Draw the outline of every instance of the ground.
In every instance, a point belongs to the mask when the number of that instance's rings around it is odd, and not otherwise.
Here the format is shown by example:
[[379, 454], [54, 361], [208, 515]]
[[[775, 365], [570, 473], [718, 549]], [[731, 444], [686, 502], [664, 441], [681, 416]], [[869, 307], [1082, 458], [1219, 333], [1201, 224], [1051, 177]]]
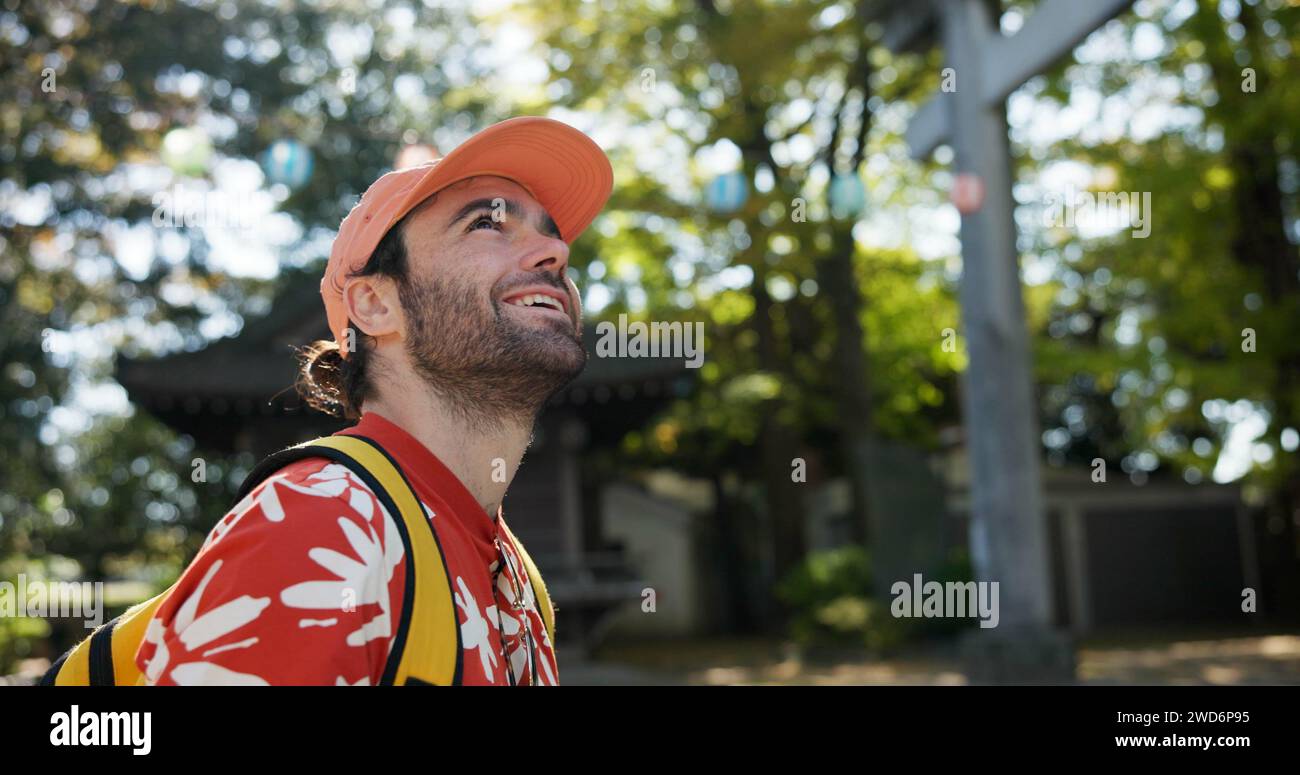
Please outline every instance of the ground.
[[[564, 651], [560, 652], [561, 684], [777, 684], [866, 685], [896, 684], [963, 685], [969, 682], [953, 647], [944, 643], [926, 646], [889, 658], [801, 659], [797, 649], [779, 642], [758, 640], [717, 640], [667, 643], [608, 644], [590, 659], [566, 661]], [[1276, 632], [1265, 634], [1184, 633], [1170, 634], [1122, 633], [1079, 643], [1077, 680], [1086, 684], [1182, 684], [1205, 685], [1257, 684], [1300, 684], [1300, 632]]]

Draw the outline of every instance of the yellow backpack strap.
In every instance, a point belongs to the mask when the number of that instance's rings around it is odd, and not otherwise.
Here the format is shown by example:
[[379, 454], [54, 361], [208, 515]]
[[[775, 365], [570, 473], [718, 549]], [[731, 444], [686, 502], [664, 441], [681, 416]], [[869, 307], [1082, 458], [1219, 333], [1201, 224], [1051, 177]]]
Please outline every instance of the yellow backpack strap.
[[129, 609], [120, 616], [113, 630], [112, 657], [115, 681], [115, 685], [122, 686], [144, 684], [144, 674], [136, 665], [135, 656], [140, 645], [144, 640], [147, 628], [159, 606], [164, 602], [175, 588], [174, 584], [164, 592]]
[[239, 495], [240, 500], [263, 480], [289, 463], [311, 457], [324, 457], [347, 467], [370, 488], [394, 519], [408, 558], [402, 610], [392, 648], [380, 685], [428, 684], [451, 685], [460, 683], [462, 674], [460, 629], [453, 602], [451, 583], [436, 532], [409, 483], [391, 457], [373, 440], [362, 436], [336, 435], [307, 442], [275, 454], [260, 463], [243, 483]]
[[142, 674], [135, 664], [135, 653], [144, 636], [145, 628], [156, 610], [171, 592], [170, 588], [165, 592], [132, 607], [122, 614], [97, 628], [90, 636], [71, 649], [52, 666], [41, 680], [41, 685], [74, 686], [126, 686], [139, 684]]
[[[111, 633], [112, 626], [116, 620], [111, 620], [96, 629], [90, 637], [85, 638], [55, 661], [40, 680], [39, 684], [45, 686], [75, 686], [114, 685], [112, 672], [105, 676], [103, 670], [104, 660], [102, 660], [104, 632]], [[94, 648], [96, 659], [91, 659], [92, 646]]]
[[499, 516], [499, 523], [502, 530], [507, 536], [523, 561], [531, 584], [535, 592], [539, 608], [553, 649], [556, 643], [555, 636], [554, 610], [547, 590], [540, 573], [535, 564], [520, 542], [509, 529], [504, 519]]

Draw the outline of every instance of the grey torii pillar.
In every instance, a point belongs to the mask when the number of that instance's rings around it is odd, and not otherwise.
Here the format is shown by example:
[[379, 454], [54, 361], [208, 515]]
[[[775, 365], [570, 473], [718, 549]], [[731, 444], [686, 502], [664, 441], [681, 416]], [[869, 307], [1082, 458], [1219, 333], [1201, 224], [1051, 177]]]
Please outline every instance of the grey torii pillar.
[[916, 113], [906, 135], [914, 157], [924, 158], [946, 139], [953, 147], [958, 180], [965, 189], [960, 203], [963, 268], [960, 286], [962, 329], [970, 361], [963, 378], [962, 402], [971, 470], [971, 554], [978, 580], [999, 583], [999, 625], [973, 633], [964, 643], [972, 680], [979, 682], [1067, 682], [1074, 677], [1074, 652], [1067, 635], [1053, 626], [1053, 595], [1046, 522], [1041, 495], [1037, 406], [1020, 281], [1005, 100], [1024, 81], [1070, 51], [1087, 34], [1128, 5], [1132, 0], [1045, 0], [1012, 38], [1004, 37], [991, 20], [986, 0], [922, 0], [923, 10], [899, 8], [892, 29], [914, 37], [933, 24], [955, 78], [955, 89], [939, 94]]

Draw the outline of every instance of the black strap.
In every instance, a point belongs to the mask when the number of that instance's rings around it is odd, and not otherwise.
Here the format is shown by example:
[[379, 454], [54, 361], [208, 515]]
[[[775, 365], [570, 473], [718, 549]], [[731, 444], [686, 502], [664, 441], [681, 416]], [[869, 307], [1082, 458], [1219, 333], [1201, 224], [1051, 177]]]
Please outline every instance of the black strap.
[[90, 640], [88, 657], [89, 679], [89, 686], [115, 686], [115, 674], [112, 655], [112, 638], [114, 629], [120, 617], [116, 617], [93, 632]]

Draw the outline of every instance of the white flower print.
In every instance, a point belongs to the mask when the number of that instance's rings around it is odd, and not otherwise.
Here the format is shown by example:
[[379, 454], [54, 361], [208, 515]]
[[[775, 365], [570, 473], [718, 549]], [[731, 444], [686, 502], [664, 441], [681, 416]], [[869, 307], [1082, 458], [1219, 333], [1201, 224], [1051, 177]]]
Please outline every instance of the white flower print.
[[339, 464], [331, 464], [309, 478], [319, 480], [307, 486], [288, 481], [286, 474], [278, 473], [267, 479], [260, 487], [256, 488], [237, 504], [234, 509], [214, 527], [205, 541], [204, 548], [219, 541], [255, 507], [259, 508], [266, 519], [272, 522], [281, 522], [286, 517], [277, 488], [284, 487], [297, 492], [318, 497], [339, 497], [351, 487], [362, 491], [360, 497], [355, 491], [349, 494], [348, 502], [369, 520], [373, 512], [373, 496], [370, 490], [345, 467]]
[[[515, 605], [516, 601], [513, 584], [509, 582], [507, 571], [497, 574], [497, 589], [501, 598], [505, 601], [504, 616], [500, 617], [504, 645], [507, 651], [512, 673], [517, 678], [524, 675], [528, 657], [525, 640], [521, 635], [523, 627], [517, 616]], [[494, 562], [493, 569], [498, 565]]]
[[[381, 541], [372, 524], [366, 524], [364, 532], [354, 521], [339, 516], [337, 523], [357, 557], [352, 557], [326, 547], [312, 547], [307, 554], [317, 564], [334, 574], [337, 578], [302, 582], [285, 587], [280, 594], [281, 602], [288, 606], [313, 610], [339, 610], [348, 605], [379, 604], [381, 612], [346, 637], [348, 645], [361, 646], [373, 639], [391, 636], [392, 625], [388, 584], [404, 555], [404, 548], [399, 540]], [[342, 500], [369, 523], [373, 523], [377, 500], [370, 489], [345, 466], [332, 463], [306, 478], [312, 483], [306, 486], [283, 482], [285, 486], [305, 494]], [[399, 534], [388, 510], [380, 504], [378, 510], [382, 517], [386, 537], [393, 538]], [[338, 619], [301, 619], [299, 626], [332, 626]]]
[[179, 685], [198, 685], [247, 686], [268, 686], [269, 684], [265, 679], [250, 673], [241, 673], [211, 662], [191, 662], [176, 666], [171, 673], [172, 679]]
[[495, 684], [495, 669], [497, 662], [497, 655], [492, 647], [489, 635], [493, 618], [490, 614], [486, 617], [480, 612], [476, 600], [461, 576], [456, 579], [460, 591], [455, 593], [455, 601], [465, 615], [467, 620], [461, 625], [463, 647], [466, 651], [478, 649], [482, 668], [489, 681]]
[[[179, 608], [170, 626], [186, 649], [192, 651], [229, 634], [257, 619], [270, 603], [270, 598], [255, 598], [243, 595], [220, 605], [200, 615], [198, 611], [205, 589], [222, 567], [222, 560], [215, 560], [194, 591]], [[170, 671], [171, 678], [179, 684], [267, 684], [265, 680], [255, 675], [235, 672], [206, 661], [192, 661], [179, 664]], [[156, 645], [156, 651], [146, 667], [146, 679], [154, 683], [167, 669], [170, 655], [163, 642], [165, 627], [155, 618], [146, 628], [146, 641]], [[257, 639], [249, 639], [237, 644], [231, 644], [231, 648], [246, 647], [255, 643]]]
[[[558, 681], [546, 653], [553, 653], [551, 642], [538, 606], [538, 602], [531, 580], [514, 546], [503, 541], [500, 548], [500, 554], [508, 564], [497, 576], [497, 593], [508, 615], [502, 616], [503, 640], [515, 680], [526, 680], [528, 673], [530, 640], [534, 649], [531, 670], [540, 672], [530, 678], [543, 685], [557, 685]], [[522, 605], [518, 603], [517, 590], [522, 597]], [[494, 563], [491, 569], [494, 573], [499, 563]], [[511, 578], [518, 580], [518, 585], [512, 583]]]
[[319, 565], [335, 575], [335, 579], [305, 581], [285, 587], [280, 594], [281, 602], [290, 607], [318, 610], [338, 610], [347, 603], [380, 605], [381, 612], [347, 636], [347, 644], [360, 647], [373, 638], [391, 636], [390, 602], [388, 584], [403, 551], [399, 546], [396, 552], [387, 552], [372, 526], [367, 524], [365, 533], [354, 521], [339, 516], [337, 523], [355, 554], [355, 558], [326, 547], [312, 547], [307, 555]]

